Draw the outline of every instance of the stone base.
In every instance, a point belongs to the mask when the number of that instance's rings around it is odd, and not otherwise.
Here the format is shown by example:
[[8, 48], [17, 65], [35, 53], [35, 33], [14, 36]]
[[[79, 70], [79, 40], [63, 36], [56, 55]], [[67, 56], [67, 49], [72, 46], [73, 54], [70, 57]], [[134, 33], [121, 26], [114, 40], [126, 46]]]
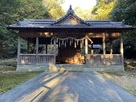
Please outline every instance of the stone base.
[[61, 71], [59, 72], [68, 71], [81, 71], [85, 72], [94, 71], [98, 71], [113, 72], [124, 71], [124, 67], [123, 65], [119, 65], [103, 66], [89, 66], [85, 64], [54, 64], [51, 63], [47, 64], [42, 64], [26, 65], [18, 65], [17, 67], [17, 71], [50, 71], [57, 72]]
[[34, 64], [32, 65], [17, 65], [17, 67], [16, 71], [48, 71], [49, 69], [49, 64]]
[[85, 64], [81, 64], [83, 65], [56, 65], [59, 71], [60, 70], [73, 71], [81, 71], [85, 72], [94, 71], [100, 71], [111, 72], [115, 72], [124, 71], [124, 66], [123, 65], [119, 65], [105, 66], [88, 66]]

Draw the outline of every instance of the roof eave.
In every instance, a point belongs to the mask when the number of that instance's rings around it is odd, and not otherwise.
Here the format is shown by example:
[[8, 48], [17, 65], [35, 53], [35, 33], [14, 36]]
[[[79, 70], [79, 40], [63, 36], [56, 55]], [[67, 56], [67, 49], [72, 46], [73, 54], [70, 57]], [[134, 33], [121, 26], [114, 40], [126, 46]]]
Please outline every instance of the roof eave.
[[40, 29], [38, 30], [42, 29], [46, 29], [44, 30], [49, 29], [86, 29], [90, 30], [88, 29], [92, 30], [90, 29], [95, 30], [95, 29], [99, 30], [97, 29], [102, 30], [117, 30], [121, 31], [134, 30], [136, 29], [135, 27], [127, 27], [123, 28], [125, 27], [119, 28], [104, 28], [100, 27], [98, 28], [84, 27], [71, 27], [73, 26], [69, 27], [71, 26], [65, 27], [60, 26], [62, 27], [59, 26], [55, 27], [15, 27], [7, 26], [7, 29], [13, 30], [17, 30], [30, 29], [34, 30], [35, 29]]

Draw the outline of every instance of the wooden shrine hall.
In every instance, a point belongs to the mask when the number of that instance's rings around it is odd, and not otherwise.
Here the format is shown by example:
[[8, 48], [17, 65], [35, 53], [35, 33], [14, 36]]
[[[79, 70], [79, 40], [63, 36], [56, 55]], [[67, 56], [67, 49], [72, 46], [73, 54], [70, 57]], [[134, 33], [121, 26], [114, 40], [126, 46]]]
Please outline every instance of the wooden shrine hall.
[[[15, 30], [19, 32], [17, 33], [18, 39], [18, 51], [17, 56], [18, 54], [17, 62], [18, 60], [17, 66], [17, 70], [49, 70], [53, 69], [58, 70], [63, 67], [66, 70], [78, 70], [87, 71], [91, 70], [102, 71], [122, 71], [124, 70], [123, 59], [123, 45], [122, 32], [126, 31], [127, 30], [131, 30], [133, 27], [129, 25], [124, 25], [124, 21], [120, 22], [96, 20], [84, 20], [77, 16], [74, 12], [71, 6], [70, 7], [67, 12], [64, 16], [57, 20], [35, 19], [28, 19], [21, 21], [17, 22], [16, 24], [10, 25], [7, 28], [11, 30]], [[119, 49], [118, 47], [120, 53], [114, 53], [114, 49], [112, 47], [113, 42], [117, 40], [119, 40], [120, 45]], [[27, 52], [23, 52], [21, 49], [22, 41], [24, 45], [24, 41], [26, 45]], [[97, 45], [101, 47], [98, 47], [96, 52], [95, 46]]]

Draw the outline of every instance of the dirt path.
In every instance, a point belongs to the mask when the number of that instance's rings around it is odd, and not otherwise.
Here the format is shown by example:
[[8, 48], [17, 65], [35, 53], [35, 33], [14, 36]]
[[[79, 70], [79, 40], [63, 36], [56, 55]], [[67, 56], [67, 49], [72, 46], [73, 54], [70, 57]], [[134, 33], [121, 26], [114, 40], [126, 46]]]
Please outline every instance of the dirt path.
[[84, 73], [86, 72], [75, 72], [55, 73], [45, 73], [46, 72], [43, 73], [37, 77], [19, 86], [4, 94], [0, 96], [0, 102], [46, 102], [136, 102], [136, 97], [133, 96], [123, 89], [111, 81], [112, 80], [107, 79], [100, 74], [96, 72]]

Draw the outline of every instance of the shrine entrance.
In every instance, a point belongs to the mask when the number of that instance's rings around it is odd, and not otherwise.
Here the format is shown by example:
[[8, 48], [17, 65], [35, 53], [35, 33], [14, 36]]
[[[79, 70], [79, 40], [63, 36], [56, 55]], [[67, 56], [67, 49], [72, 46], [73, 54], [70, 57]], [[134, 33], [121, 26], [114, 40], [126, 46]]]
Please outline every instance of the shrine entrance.
[[56, 63], [59, 64], [84, 64], [85, 62], [84, 54], [83, 53], [85, 52], [82, 52], [83, 49], [79, 47], [79, 45], [75, 48], [72, 44], [72, 46], [69, 45], [65, 47], [64, 45], [63, 45], [59, 47], [58, 51], [58, 55], [56, 57]]
[[[85, 64], [85, 53], [88, 48], [86, 48], [85, 47], [85, 41], [89, 42], [88, 41], [88, 38], [91, 44], [93, 43], [91, 39], [86, 36], [87, 37], [78, 38], [78, 39], [74, 37], [68, 37], [62, 38], [58, 37], [54, 37], [51, 39], [51, 43], [54, 44], [54, 51], [56, 51], [56, 64]], [[88, 47], [88, 45], [86, 46], [87, 47]]]

